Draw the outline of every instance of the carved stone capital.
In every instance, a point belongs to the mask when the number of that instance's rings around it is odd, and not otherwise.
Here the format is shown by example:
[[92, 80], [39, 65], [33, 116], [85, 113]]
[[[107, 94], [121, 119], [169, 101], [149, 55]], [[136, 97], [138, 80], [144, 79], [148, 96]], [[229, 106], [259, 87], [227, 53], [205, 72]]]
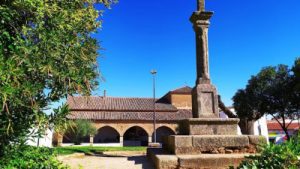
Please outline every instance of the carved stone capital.
[[213, 16], [213, 12], [209, 11], [195, 11], [197, 12], [193, 12], [192, 16], [190, 17], [190, 21], [194, 24], [198, 22], [198, 23], [202, 24], [200, 23], [206, 24], [208, 23], [209, 25], [209, 21], [212, 16]]

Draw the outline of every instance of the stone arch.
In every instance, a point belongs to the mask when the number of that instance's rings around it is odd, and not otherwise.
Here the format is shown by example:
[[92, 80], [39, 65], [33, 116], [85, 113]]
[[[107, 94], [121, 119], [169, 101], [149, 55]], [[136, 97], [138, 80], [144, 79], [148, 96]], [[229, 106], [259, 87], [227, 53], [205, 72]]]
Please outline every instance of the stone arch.
[[120, 135], [123, 136], [124, 136], [125, 132], [129, 129], [134, 127], [138, 127], [143, 129], [148, 135], [148, 136], [152, 136], [151, 135], [153, 131], [152, 126], [151, 124], [149, 128], [148, 124], [139, 124], [131, 123], [129, 124], [123, 125], [122, 129], [121, 127]]
[[[160, 143], [162, 143], [162, 138], [165, 136], [174, 135], [177, 133], [171, 128], [166, 126], [162, 126], [157, 128], [156, 129], [156, 141]], [[154, 133], [153, 131], [152, 138], [154, 142]]]
[[132, 126], [125, 131], [123, 136], [124, 142], [123, 141], [124, 146], [147, 146], [148, 144], [148, 138], [149, 134], [148, 133], [145, 129], [139, 126]]
[[94, 143], [120, 143], [120, 132], [119, 134], [118, 130], [111, 126], [107, 125], [106, 126], [100, 127], [97, 131], [96, 135], [94, 137]]

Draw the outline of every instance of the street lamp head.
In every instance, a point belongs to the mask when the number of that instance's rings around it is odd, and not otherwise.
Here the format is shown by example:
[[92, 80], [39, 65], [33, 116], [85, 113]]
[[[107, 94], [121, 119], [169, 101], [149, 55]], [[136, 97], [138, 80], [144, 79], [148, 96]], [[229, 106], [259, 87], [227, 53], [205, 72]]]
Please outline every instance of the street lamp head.
[[158, 72], [157, 71], [153, 69], [153, 70], [150, 71], [151, 74], [154, 75]]

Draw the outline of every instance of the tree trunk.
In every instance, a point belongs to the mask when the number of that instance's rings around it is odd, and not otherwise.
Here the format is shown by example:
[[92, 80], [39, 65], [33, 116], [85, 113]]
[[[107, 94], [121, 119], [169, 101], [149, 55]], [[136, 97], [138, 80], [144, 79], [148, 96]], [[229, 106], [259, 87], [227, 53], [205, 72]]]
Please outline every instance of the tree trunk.
[[286, 135], [288, 141], [289, 139], [290, 141], [290, 136], [288, 132], [288, 130], [286, 126], [282, 127], [282, 128], [284, 131]]
[[238, 116], [234, 114], [231, 110], [227, 108], [223, 102], [222, 103], [221, 97], [222, 96], [218, 95], [218, 100], [219, 108], [230, 118], [238, 118]]
[[[252, 135], [254, 134], [254, 130], [253, 125], [254, 127], [254, 121], [250, 121], [247, 119], [240, 119], [240, 120], [239, 124], [238, 124], [241, 130], [242, 134]], [[222, 100], [220, 95], [218, 95], [218, 101], [219, 105], [218, 105], [221, 110], [230, 118], [240, 118], [235, 114], [231, 111], [231, 110], [226, 107]]]
[[253, 128], [254, 124], [254, 121], [253, 121], [246, 119], [240, 119], [239, 126], [241, 130], [242, 134], [249, 135], [253, 135], [254, 133], [254, 126]]

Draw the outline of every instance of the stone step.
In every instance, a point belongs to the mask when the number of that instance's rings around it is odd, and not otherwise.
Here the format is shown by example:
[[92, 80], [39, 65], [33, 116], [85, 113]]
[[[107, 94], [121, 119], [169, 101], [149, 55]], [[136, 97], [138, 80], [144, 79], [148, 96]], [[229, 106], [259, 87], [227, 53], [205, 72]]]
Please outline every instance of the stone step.
[[211, 154], [189, 155], [179, 155], [159, 154], [155, 154], [155, 151], [154, 153], [150, 153], [148, 154], [154, 163], [156, 169], [227, 169], [231, 166], [235, 167], [235, 168], [244, 160], [245, 156], [247, 156], [250, 154]]
[[251, 153], [255, 153], [255, 147], [261, 142], [265, 141], [264, 137], [257, 136], [235, 135], [201, 135], [203, 136], [195, 135], [174, 135], [172, 136], [167, 136], [164, 140], [163, 148], [172, 154], [180, 155], [189, 154], [194, 155], [192, 154], [211, 153], [225, 153], [225, 150], [239, 152], [248, 152], [248, 149], [252, 148]]
[[241, 162], [245, 159], [246, 154], [202, 154], [200, 155], [184, 155], [178, 156], [179, 169], [205, 169], [209, 168], [214, 169], [227, 169], [231, 166], [235, 167], [234, 168], [238, 167]]

